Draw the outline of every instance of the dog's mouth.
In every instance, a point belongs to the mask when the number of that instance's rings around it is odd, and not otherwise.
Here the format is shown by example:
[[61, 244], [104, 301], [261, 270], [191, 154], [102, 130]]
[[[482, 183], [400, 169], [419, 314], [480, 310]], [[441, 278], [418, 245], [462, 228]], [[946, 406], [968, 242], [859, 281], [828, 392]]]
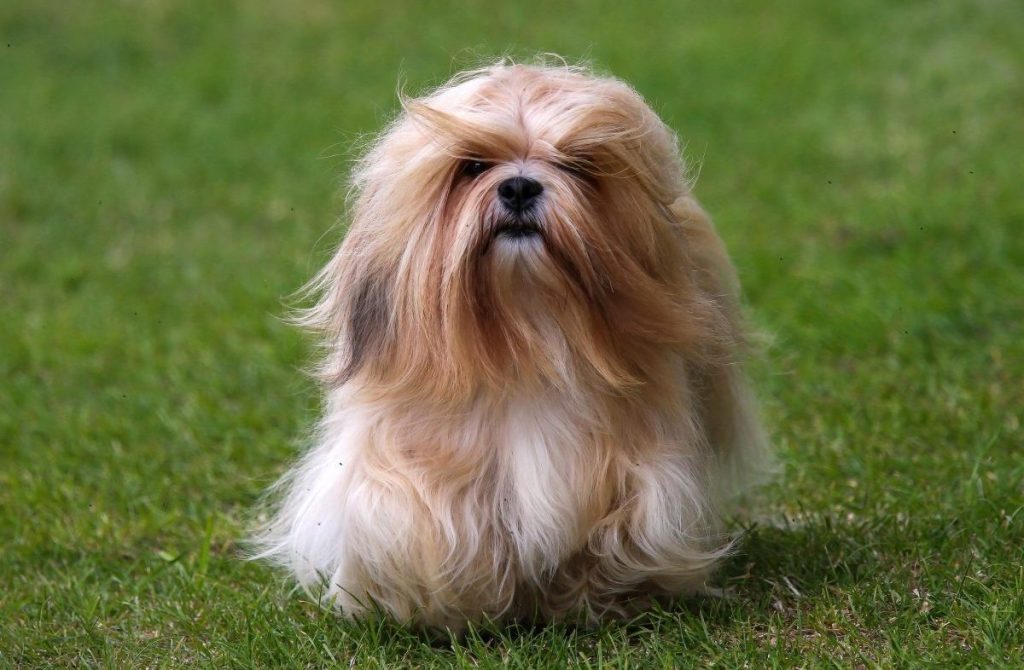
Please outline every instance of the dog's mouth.
[[490, 222], [489, 233], [482, 238], [481, 255], [486, 255], [495, 245], [511, 249], [525, 250], [543, 244], [544, 238], [544, 231], [539, 221], [533, 217], [525, 216], [504, 216]]
[[536, 222], [528, 220], [522, 220], [517, 219], [502, 221], [494, 227], [494, 238], [503, 238], [517, 240], [522, 240], [541, 237], [541, 228]]

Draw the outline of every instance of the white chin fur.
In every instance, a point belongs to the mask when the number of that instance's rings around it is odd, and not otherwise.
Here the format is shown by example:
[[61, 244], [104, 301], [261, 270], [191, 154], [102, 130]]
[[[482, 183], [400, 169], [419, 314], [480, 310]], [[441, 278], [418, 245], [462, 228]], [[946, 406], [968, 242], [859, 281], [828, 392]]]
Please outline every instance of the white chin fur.
[[517, 257], [529, 257], [542, 252], [544, 245], [543, 238], [538, 234], [527, 236], [512, 236], [499, 234], [494, 239], [491, 246], [495, 253]]

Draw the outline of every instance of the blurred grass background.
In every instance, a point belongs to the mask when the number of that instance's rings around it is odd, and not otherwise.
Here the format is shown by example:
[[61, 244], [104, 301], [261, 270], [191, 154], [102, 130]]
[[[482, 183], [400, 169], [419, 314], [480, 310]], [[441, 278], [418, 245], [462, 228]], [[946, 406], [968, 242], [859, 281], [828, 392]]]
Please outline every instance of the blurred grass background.
[[[373, 3], [6, 0], [0, 10], [0, 664], [12, 666], [438, 666], [590, 667], [769, 666], [1017, 665], [1024, 663], [1024, 442], [1020, 423], [1024, 396], [1024, 188], [1024, 4], [1017, 2], [672, 2]], [[507, 54], [526, 59], [542, 51], [585, 60], [632, 83], [679, 133], [699, 178], [696, 193], [715, 217], [741, 272], [752, 319], [775, 339], [754, 371], [783, 466], [781, 480], [766, 489], [739, 551], [720, 576], [736, 598], [700, 601], [594, 631], [497, 629], [438, 644], [382, 623], [342, 624], [297, 594], [263, 566], [238, 560], [246, 516], [264, 487], [284, 470], [317, 409], [317, 391], [301, 371], [313, 352], [309, 340], [281, 322], [284, 298], [314, 272], [341, 236], [339, 187], [359, 138], [378, 129], [396, 109], [396, 86], [418, 93], [460, 69]]]

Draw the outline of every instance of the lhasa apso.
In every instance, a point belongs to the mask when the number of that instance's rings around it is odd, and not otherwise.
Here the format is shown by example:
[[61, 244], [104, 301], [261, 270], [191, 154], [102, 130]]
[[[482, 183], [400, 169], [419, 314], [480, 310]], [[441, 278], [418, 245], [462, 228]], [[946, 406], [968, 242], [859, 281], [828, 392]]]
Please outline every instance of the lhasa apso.
[[523, 617], [593, 622], [605, 617], [630, 615], [658, 598], [698, 593], [729, 543], [721, 527], [722, 510], [760, 460], [763, 435], [741, 365], [744, 350], [735, 273], [714, 227], [691, 193], [674, 135], [629, 85], [575, 67], [502, 64], [460, 75], [424, 98], [403, 101], [403, 109], [354, 170], [349, 231], [338, 252], [312, 283], [320, 298], [303, 319], [325, 336], [325, 412], [312, 448], [279, 485], [283, 499], [258, 541], [262, 553], [352, 617], [376, 610], [422, 627], [460, 629], [469, 621]]

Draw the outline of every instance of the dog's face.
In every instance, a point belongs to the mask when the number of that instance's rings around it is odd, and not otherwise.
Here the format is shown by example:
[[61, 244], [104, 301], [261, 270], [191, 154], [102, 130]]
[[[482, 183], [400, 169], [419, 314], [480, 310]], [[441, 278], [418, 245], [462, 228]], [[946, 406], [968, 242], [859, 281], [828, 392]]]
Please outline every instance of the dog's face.
[[380, 384], [429, 379], [467, 391], [480, 384], [507, 385], [511, 379], [565, 381], [592, 374], [613, 386], [628, 385], [638, 372], [639, 358], [653, 344], [686, 340], [694, 322], [687, 310], [686, 274], [678, 227], [669, 206], [687, 190], [673, 135], [633, 90], [619, 81], [594, 77], [569, 68], [508, 66], [472, 73], [419, 100], [405, 101], [403, 113], [364, 158], [355, 175], [353, 220], [344, 246], [320, 279], [326, 292], [313, 317], [338, 336], [333, 374], [341, 381], [361, 372]]

